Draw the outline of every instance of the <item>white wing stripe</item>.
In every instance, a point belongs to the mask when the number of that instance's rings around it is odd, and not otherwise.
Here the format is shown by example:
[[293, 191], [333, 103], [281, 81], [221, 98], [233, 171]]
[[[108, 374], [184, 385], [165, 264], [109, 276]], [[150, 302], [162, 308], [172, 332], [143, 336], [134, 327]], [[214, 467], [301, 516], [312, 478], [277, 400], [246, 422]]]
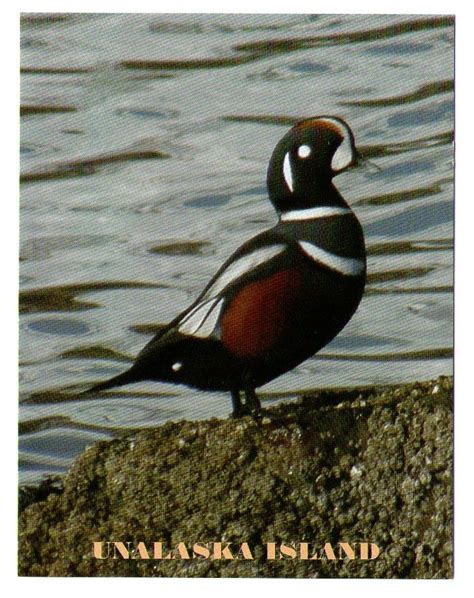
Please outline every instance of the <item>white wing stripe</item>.
[[203, 306], [203, 303], [200, 303], [194, 307], [181, 321], [181, 325], [187, 322], [196, 312], [199, 309]]
[[348, 258], [335, 255], [322, 249], [311, 243], [303, 241], [299, 241], [299, 244], [305, 253], [318, 262], [345, 275], [352, 276], [356, 276], [362, 273], [365, 267], [364, 260], [360, 259]]
[[218, 303], [211, 308], [204, 320], [202, 325], [199, 328], [194, 334], [194, 336], [205, 338], [211, 335], [216, 327], [220, 314], [224, 299], [220, 299]]
[[[203, 334], [202, 327], [206, 330], [204, 337], [211, 334], [216, 324], [221, 309], [215, 309], [220, 299], [216, 298], [197, 305], [195, 309], [187, 315], [178, 328], [181, 333], [198, 336], [202, 336]], [[214, 323], [210, 328], [210, 322], [213, 321]], [[211, 319], [210, 317], [214, 313]]]
[[341, 215], [346, 215], [352, 212], [350, 208], [334, 207], [317, 207], [291, 211], [281, 214], [281, 221], [296, 221], [313, 219]]
[[225, 288], [239, 277], [271, 259], [286, 249], [286, 244], [276, 244], [271, 246], [260, 248], [249, 254], [245, 255], [239, 259], [231, 263], [208, 290], [204, 297], [204, 301], [195, 306], [183, 319], [179, 324], [178, 329], [181, 333], [201, 338], [208, 338], [213, 332], [217, 324], [224, 301], [219, 295]]
[[258, 249], [249, 254], [245, 255], [233, 262], [225, 269], [206, 293], [205, 297], [210, 298], [220, 294], [225, 288], [239, 277], [271, 259], [285, 250], [286, 244], [277, 244]]

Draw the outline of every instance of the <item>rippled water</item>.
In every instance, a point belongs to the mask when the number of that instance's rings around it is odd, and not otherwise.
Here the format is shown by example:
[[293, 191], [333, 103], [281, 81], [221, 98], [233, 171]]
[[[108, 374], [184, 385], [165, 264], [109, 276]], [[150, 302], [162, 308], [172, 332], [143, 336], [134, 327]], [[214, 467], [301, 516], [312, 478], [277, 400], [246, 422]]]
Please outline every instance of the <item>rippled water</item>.
[[157, 424], [171, 418], [225, 417], [231, 409], [228, 396], [148, 382], [105, 395], [79, 400], [76, 391], [123, 370], [160, 324], [166, 323], [192, 300], [223, 261], [244, 240], [272, 225], [276, 217], [266, 197], [264, 175], [273, 146], [296, 120], [321, 113], [343, 116], [354, 130], [360, 151], [378, 166], [354, 169], [337, 178], [338, 188], [354, 208], [363, 225], [369, 252], [369, 282], [361, 306], [345, 330], [317, 356], [260, 390], [265, 403], [309, 389], [428, 379], [452, 371], [453, 183], [453, 19], [449, 17], [412, 16], [270, 15], [28, 15], [23, 15], [21, 37], [21, 380], [20, 466], [22, 483], [38, 482], [45, 474], [64, 472], [74, 457], [92, 442], [128, 430]]

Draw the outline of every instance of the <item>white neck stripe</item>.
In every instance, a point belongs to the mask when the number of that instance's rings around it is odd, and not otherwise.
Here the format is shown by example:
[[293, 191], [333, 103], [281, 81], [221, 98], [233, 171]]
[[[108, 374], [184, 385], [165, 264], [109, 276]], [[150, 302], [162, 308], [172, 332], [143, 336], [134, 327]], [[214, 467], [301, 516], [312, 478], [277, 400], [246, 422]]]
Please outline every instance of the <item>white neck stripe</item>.
[[290, 211], [282, 214], [280, 219], [284, 222], [289, 221], [293, 221], [306, 220], [341, 215], [346, 215], [352, 212], [351, 208], [333, 207], [315, 207], [317, 208], [312, 208]]
[[365, 263], [363, 259], [342, 257], [326, 251], [309, 242], [303, 241], [299, 241], [299, 244], [305, 253], [311, 257], [315, 261], [320, 263], [329, 268], [347, 276], [356, 276], [362, 274], [365, 267]]

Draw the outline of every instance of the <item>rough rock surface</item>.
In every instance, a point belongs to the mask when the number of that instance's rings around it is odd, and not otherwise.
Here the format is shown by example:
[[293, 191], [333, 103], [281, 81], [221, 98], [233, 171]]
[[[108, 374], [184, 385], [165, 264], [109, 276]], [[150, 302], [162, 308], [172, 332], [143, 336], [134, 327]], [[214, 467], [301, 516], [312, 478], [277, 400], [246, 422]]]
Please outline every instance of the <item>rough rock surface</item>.
[[[444, 377], [430, 382], [348, 391], [327, 391], [267, 410], [265, 419], [259, 424], [247, 417], [240, 420], [181, 421], [89, 447], [76, 461], [63, 482], [62, 491], [38, 492], [21, 512], [19, 528], [19, 575], [41, 576], [181, 576], [443, 578], [452, 577], [452, 379]], [[236, 556], [238, 544], [247, 542], [254, 559], [217, 560], [200, 558], [159, 560], [136, 558], [140, 553], [132, 553], [130, 558], [93, 558], [93, 541], [144, 543], [150, 552], [154, 542], [161, 541], [171, 550], [184, 541], [190, 553], [194, 542], [232, 542], [231, 552]], [[337, 548], [337, 543], [373, 542], [380, 547], [380, 555], [374, 560], [329, 559], [322, 549], [326, 542]], [[266, 560], [265, 542], [310, 542], [310, 555], [319, 550], [320, 560], [280, 559]]]

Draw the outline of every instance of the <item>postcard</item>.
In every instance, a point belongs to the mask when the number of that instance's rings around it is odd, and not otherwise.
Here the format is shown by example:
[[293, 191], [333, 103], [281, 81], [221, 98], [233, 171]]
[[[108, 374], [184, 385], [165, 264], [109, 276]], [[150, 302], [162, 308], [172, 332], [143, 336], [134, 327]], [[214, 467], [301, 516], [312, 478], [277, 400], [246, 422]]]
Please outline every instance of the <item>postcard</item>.
[[25, 13], [21, 14], [20, 353], [18, 575], [24, 577], [156, 577], [331, 578], [448, 579], [453, 577], [453, 398], [454, 20], [453, 15], [305, 14]]

